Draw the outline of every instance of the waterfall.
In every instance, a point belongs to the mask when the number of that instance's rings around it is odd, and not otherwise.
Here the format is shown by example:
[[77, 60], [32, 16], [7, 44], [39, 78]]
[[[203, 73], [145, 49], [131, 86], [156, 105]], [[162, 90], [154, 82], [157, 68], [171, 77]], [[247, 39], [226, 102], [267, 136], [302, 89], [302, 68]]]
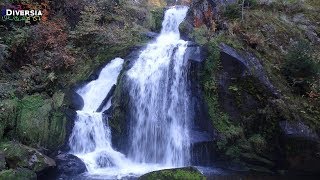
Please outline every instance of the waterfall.
[[176, 167], [189, 164], [190, 155], [189, 150], [190, 143], [189, 140], [189, 128], [191, 112], [189, 106], [189, 102], [187, 74], [187, 63], [184, 57], [187, 46], [187, 42], [180, 39], [179, 29], [179, 25], [185, 18], [188, 8], [186, 7], [176, 7], [166, 10], [165, 17], [162, 25], [163, 27], [160, 35], [154, 43], [148, 45], [146, 49], [141, 54], [133, 66], [127, 73], [128, 78], [132, 84], [130, 92], [130, 97], [133, 104], [132, 113], [132, 124], [130, 130], [131, 137], [130, 138], [131, 142], [129, 155], [135, 162], [152, 163], [158, 163]]
[[[140, 175], [154, 170], [189, 165], [190, 161], [190, 142], [189, 133], [191, 117], [191, 111], [189, 105], [189, 97], [187, 75], [187, 64], [185, 56], [185, 52], [187, 47], [187, 42], [180, 39], [179, 29], [179, 25], [185, 18], [188, 8], [181, 6], [176, 6], [166, 11], [162, 30], [158, 38], [144, 49], [126, 74], [128, 81], [132, 85], [129, 93], [132, 104], [130, 111], [132, 119], [130, 125], [130, 144], [128, 144], [129, 153], [125, 155], [113, 149], [111, 141], [111, 131], [108, 124], [108, 120], [99, 110], [109, 92], [116, 83], [124, 61], [123, 59], [117, 58], [113, 60], [103, 68], [96, 80], [90, 82], [76, 91], [84, 99], [84, 106], [81, 110], [77, 111], [77, 117], [69, 142], [71, 150], [70, 152], [80, 158], [85, 164], [88, 170], [88, 175], [101, 175], [106, 176], [112, 179], [135, 175]], [[103, 109], [104, 111], [112, 105], [110, 99]]]
[[[77, 118], [71, 135], [69, 141], [71, 152], [76, 155], [84, 161], [89, 172], [94, 172], [101, 168], [109, 167], [114, 165], [122, 159], [126, 159], [124, 155], [113, 150], [111, 144], [111, 132], [107, 122], [103, 122], [103, 116], [101, 112], [96, 112], [97, 109], [103, 101], [112, 87], [117, 82], [117, 78], [122, 68], [122, 65], [124, 60], [120, 58], [116, 58], [109, 63], [105, 68], [103, 68], [97, 80], [92, 81], [77, 91], [77, 93], [84, 99], [84, 106], [81, 111], [77, 111]], [[109, 108], [110, 104], [109, 102], [105, 108]]]

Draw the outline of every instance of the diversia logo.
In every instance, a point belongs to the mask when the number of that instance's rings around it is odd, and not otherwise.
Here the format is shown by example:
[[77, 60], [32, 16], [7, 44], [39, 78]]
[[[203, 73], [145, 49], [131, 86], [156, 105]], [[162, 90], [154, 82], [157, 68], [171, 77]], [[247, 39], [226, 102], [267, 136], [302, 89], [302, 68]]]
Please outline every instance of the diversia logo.
[[[25, 3], [8, 3], [2, 8], [1, 9], [1, 16], [2, 16], [1, 20], [5, 22], [6, 21], [14, 21], [18, 22], [21, 21], [27, 24], [38, 22], [42, 19], [43, 20], [45, 19], [48, 14], [47, 5], [42, 3], [40, 5], [36, 5]], [[45, 17], [43, 17], [43, 13], [45, 13]]]
[[6, 14], [4, 15], [9, 16], [13, 16], [11, 15], [16, 16], [42, 16], [41, 10], [16, 10], [6, 9]]

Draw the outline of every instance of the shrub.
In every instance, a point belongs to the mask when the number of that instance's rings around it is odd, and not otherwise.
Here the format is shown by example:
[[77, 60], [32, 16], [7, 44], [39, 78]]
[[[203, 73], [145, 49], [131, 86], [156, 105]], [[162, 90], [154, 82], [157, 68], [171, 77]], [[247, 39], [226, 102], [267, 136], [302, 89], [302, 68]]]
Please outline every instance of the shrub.
[[300, 41], [289, 49], [288, 53], [285, 58], [285, 62], [282, 67], [282, 72], [283, 74], [286, 78], [290, 86], [293, 87], [293, 91], [296, 93], [301, 94], [306, 94], [310, 89], [310, 84], [311, 84], [313, 80], [319, 72], [319, 65], [312, 56], [312, 50], [309, 43], [308, 43], [304, 41]]
[[230, 19], [236, 19], [241, 17], [241, 8], [239, 4], [236, 3], [234, 4], [227, 5], [225, 10], [224, 15], [225, 16]]
[[255, 152], [260, 153], [264, 151], [267, 147], [267, 143], [265, 139], [259, 134], [256, 134], [252, 136], [249, 139], [249, 141], [251, 145], [255, 151]]
[[202, 26], [198, 28], [194, 28], [194, 29], [191, 35], [192, 37], [193, 39], [194, 37], [195, 42], [201, 45], [203, 45], [207, 43], [210, 38], [210, 33], [208, 28], [204, 25], [202, 25]]
[[68, 45], [67, 34], [67, 27], [66, 22], [64, 18], [58, 17], [52, 20], [44, 22], [32, 28], [32, 32], [33, 36], [32, 39], [32, 43], [28, 47], [28, 51], [30, 55], [30, 59], [32, 60], [32, 64], [42, 67], [44, 69], [57, 69], [66, 68], [73, 65], [75, 62], [75, 60], [71, 54], [67, 46]]

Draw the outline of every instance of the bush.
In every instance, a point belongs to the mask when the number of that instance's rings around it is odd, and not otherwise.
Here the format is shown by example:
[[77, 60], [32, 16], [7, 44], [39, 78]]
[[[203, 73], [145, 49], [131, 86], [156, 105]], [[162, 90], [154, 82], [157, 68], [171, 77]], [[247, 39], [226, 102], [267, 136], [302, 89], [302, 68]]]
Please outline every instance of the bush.
[[296, 93], [301, 94], [305, 94], [310, 91], [310, 86], [312, 82], [319, 72], [319, 65], [312, 56], [312, 50], [309, 43], [308, 43], [304, 41], [300, 41], [289, 49], [288, 53], [285, 58], [285, 62], [282, 67], [282, 72], [283, 74], [286, 78], [290, 86], [293, 87], [293, 91]]
[[30, 55], [30, 59], [32, 60], [32, 64], [42, 67], [44, 69], [57, 70], [55, 69], [67, 68], [75, 63], [75, 60], [67, 46], [68, 42], [67, 27], [65, 19], [60, 17], [42, 23], [32, 28], [32, 33], [33, 35], [32, 39], [32, 43], [28, 47], [28, 51]]
[[207, 43], [210, 38], [210, 33], [208, 28], [204, 25], [202, 25], [202, 26], [198, 28], [194, 28], [194, 29], [191, 35], [192, 37], [195, 41], [197, 43], [201, 45], [203, 45]]
[[241, 8], [239, 4], [235, 3], [236, 4], [231, 4], [227, 6], [226, 7], [224, 14], [224, 16], [225, 16], [230, 19], [236, 19], [241, 17]]

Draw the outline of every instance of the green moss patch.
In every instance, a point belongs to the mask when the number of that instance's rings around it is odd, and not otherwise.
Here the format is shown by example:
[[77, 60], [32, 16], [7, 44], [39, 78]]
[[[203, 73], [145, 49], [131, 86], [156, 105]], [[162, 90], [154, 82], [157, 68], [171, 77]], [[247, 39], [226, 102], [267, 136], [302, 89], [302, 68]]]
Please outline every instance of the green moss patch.
[[183, 168], [179, 169], [171, 169], [156, 171], [149, 173], [144, 175], [139, 178], [141, 180], [165, 180], [169, 179], [174, 180], [182, 180], [180, 179], [189, 180], [204, 180], [206, 179], [199, 171], [194, 169], [195, 168]]

